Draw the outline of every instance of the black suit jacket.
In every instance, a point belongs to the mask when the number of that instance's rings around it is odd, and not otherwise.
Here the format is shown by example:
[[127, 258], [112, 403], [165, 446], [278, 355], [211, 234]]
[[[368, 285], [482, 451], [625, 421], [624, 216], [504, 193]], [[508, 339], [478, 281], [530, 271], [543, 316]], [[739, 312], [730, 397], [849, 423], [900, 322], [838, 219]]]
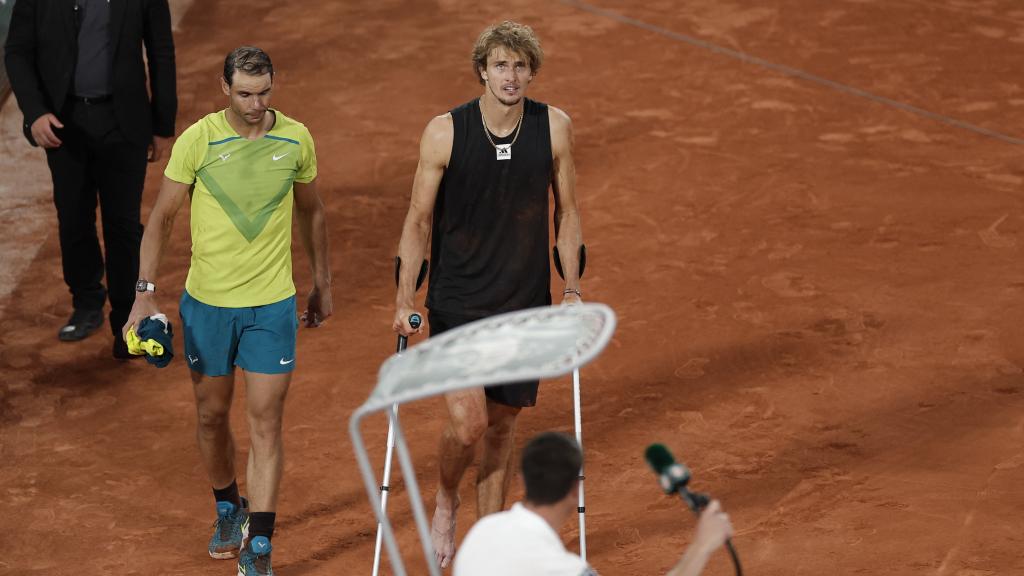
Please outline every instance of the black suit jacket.
[[[146, 146], [155, 135], [172, 138], [177, 107], [174, 48], [167, 0], [109, 0], [111, 37], [113, 101], [120, 130], [130, 141]], [[74, 9], [76, 0], [16, 0], [5, 46], [5, 62], [10, 83], [24, 117], [24, 133], [33, 146], [30, 125], [47, 112], [59, 116], [73, 88], [77, 53], [77, 38]], [[143, 46], [148, 60], [150, 91], [147, 91]]]

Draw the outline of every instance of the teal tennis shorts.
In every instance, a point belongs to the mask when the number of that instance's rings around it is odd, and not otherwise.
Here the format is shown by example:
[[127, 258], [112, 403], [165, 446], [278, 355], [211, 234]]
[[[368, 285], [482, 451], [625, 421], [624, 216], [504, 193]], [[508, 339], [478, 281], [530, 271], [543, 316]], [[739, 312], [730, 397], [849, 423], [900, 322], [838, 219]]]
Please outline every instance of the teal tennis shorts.
[[296, 335], [298, 327], [295, 296], [271, 304], [253, 307], [229, 308], [206, 305], [192, 297], [185, 291], [181, 299], [179, 309], [183, 327], [185, 356], [191, 370], [213, 377], [233, 374], [234, 365], [252, 373], [279, 374], [291, 372], [295, 365]]

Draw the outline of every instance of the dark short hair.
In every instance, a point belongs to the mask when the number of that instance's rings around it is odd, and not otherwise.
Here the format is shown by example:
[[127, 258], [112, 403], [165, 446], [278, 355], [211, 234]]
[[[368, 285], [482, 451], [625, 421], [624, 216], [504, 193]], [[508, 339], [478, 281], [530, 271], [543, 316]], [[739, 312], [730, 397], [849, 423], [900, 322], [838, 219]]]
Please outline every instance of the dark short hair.
[[526, 489], [526, 500], [533, 504], [544, 505], [555, 504], [566, 497], [578, 480], [578, 476], [582, 465], [582, 454], [575, 440], [563, 434], [552, 432], [545, 432], [532, 439], [523, 450], [522, 459], [522, 472]]
[[274, 72], [272, 63], [268, 54], [259, 48], [251, 46], [242, 46], [229, 53], [225, 59], [223, 76], [228, 86], [232, 85], [234, 72], [239, 71], [251, 75], [258, 76], [269, 73], [272, 80]]

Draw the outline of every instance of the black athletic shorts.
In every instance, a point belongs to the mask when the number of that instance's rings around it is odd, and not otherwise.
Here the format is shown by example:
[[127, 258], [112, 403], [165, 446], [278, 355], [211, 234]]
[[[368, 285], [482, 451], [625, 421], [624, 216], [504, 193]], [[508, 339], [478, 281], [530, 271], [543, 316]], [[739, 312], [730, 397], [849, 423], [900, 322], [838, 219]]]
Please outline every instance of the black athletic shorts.
[[[497, 403], [513, 407], [530, 407], [535, 406], [539, 387], [539, 380], [533, 380], [487, 386], [485, 390], [485, 397]], [[429, 311], [428, 315], [430, 336], [433, 336], [472, 322], [481, 318], [465, 317], [441, 312]]]

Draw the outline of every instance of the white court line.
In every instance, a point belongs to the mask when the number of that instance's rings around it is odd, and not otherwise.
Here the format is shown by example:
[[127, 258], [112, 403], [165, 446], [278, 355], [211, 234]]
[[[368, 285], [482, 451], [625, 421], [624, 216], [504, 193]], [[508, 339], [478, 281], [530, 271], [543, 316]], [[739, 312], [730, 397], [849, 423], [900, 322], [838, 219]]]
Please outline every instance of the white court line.
[[798, 69], [766, 60], [746, 53], [731, 49], [691, 36], [679, 33], [582, 2], [574, 0], [560, 0], [563, 4], [645, 30], [748, 63], [781, 73], [787, 76], [803, 79], [832, 89], [844, 93], [860, 97], [945, 124], [1012, 144], [1024, 144], [1024, 139], [999, 132], [882, 96]]
[[[0, 180], [0, 223], [6, 231], [0, 238], [0, 320], [5, 315], [10, 295], [50, 234], [56, 233], [57, 223], [53, 215], [51, 177], [47, 167], [45, 153], [40, 149], [31, 147], [21, 133], [23, 117], [12, 94], [0, 109], [0, 173], [5, 174]], [[54, 278], [60, 278], [59, 264], [57, 263]]]

